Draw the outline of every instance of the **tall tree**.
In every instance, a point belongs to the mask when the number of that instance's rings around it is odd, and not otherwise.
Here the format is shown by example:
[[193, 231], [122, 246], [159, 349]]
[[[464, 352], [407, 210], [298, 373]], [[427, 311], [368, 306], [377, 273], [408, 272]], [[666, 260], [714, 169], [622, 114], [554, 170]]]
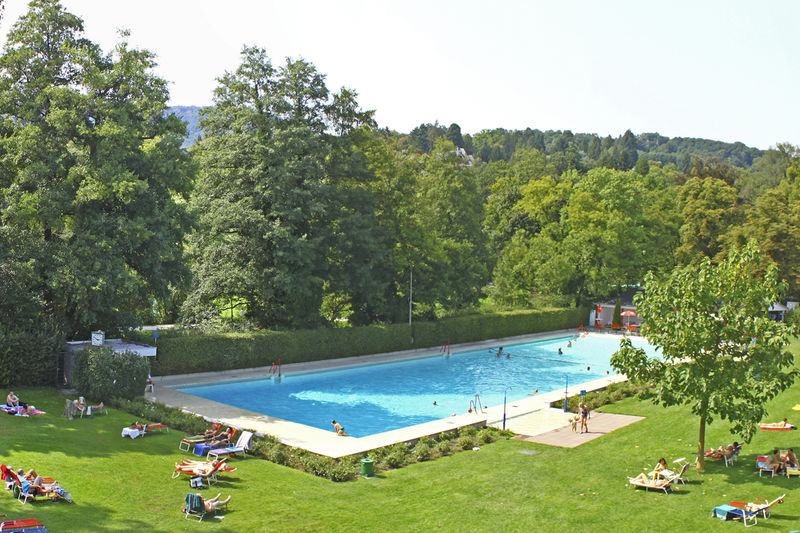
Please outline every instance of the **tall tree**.
[[752, 243], [740, 250], [732, 250], [718, 266], [705, 257], [697, 264], [677, 269], [661, 279], [649, 273], [645, 280], [645, 292], [636, 299], [637, 312], [643, 320], [643, 333], [662, 355], [649, 358], [642, 349], [636, 348], [626, 339], [611, 360], [612, 366], [631, 378], [651, 384], [648, 394], [654, 403], [666, 406], [685, 405], [700, 419], [697, 451], [698, 469], [704, 469], [705, 429], [717, 417], [731, 421], [731, 431], [749, 441], [765, 414], [767, 402], [791, 385], [798, 373], [793, 367], [793, 355], [784, 348], [798, 331], [797, 327], [770, 319], [767, 310], [780, 297], [783, 287], [778, 281], [777, 269], [771, 264], [764, 272], [759, 249]]
[[456, 147], [463, 148], [465, 147], [464, 139], [463, 139], [460, 127], [458, 124], [454, 123], [448, 127], [445, 137], [453, 143]]
[[735, 225], [742, 217], [738, 206], [736, 189], [726, 184], [723, 180], [712, 177], [704, 178], [692, 177], [680, 188], [679, 197], [683, 221], [680, 230], [680, 244], [675, 253], [677, 261], [683, 265], [698, 261], [704, 257], [714, 259], [724, 253], [725, 235], [730, 225]]
[[193, 319], [216, 313], [221, 306], [245, 303], [249, 317], [260, 325], [314, 326], [320, 322], [320, 307], [331, 267], [327, 259], [336, 214], [336, 205], [337, 170], [343, 169], [343, 155], [334, 153], [339, 138], [364, 125], [371, 125], [371, 114], [359, 111], [353, 93], [345, 90], [332, 96], [314, 66], [304, 60], [288, 60], [284, 66], [275, 69], [262, 48], [244, 47], [241, 66], [220, 78], [214, 99], [216, 105], [206, 110], [203, 123], [207, 138], [196, 146], [201, 169], [192, 207], [199, 216], [199, 228], [191, 240], [192, 265], [196, 281], [185, 307], [186, 316]]
[[187, 154], [181, 148], [185, 126], [173, 116], [165, 116], [168, 94], [166, 82], [153, 74], [154, 56], [148, 51], [131, 49], [123, 40], [109, 55], [83, 36], [83, 23], [54, 0], [33, 0], [27, 13], [11, 28], [0, 64], [0, 223], [28, 234], [34, 245], [27, 248], [35, 267], [31, 275], [48, 308], [70, 337], [100, 327], [111, 330], [135, 324], [143, 311], [152, 308], [152, 298], [166, 298], [172, 285], [180, 284], [185, 276], [182, 254], [183, 234], [189, 224], [182, 201], [188, 194], [191, 168]]

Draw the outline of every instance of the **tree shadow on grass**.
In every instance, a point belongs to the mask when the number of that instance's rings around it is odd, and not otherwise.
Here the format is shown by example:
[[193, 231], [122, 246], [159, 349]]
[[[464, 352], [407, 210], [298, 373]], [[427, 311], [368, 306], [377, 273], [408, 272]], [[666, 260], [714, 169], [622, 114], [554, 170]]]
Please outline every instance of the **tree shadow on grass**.
[[110, 408], [108, 414], [91, 418], [75, 418], [70, 420], [62, 416], [65, 400], [69, 398], [56, 389], [46, 388], [19, 388], [18, 396], [47, 413], [28, 417], [7, 416], [3, 424], [7, 449], [22, 453], [45, 453], [60, 452], [75, 458], [92, 458], [113, 456], [123, 451], [160, 456], [178, 456], [177, 444], [184, 435], [182, 432], [152, 432], [136, 439], [122, 438], [121, 430], [135, 421], [134, 415]]

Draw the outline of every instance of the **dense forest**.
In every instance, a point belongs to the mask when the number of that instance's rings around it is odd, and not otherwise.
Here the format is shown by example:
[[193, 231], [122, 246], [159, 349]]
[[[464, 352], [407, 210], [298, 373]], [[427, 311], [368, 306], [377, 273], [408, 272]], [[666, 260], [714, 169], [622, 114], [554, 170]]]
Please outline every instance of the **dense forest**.
[[[711, 160], [746, 169], [750, 168], [755, 160], [764, 155], [764, 151], [743, 144], [691, 138], [670, 138], [654, 133], [634, 134], [628, 130], [621, 138], [601, 137], [595, 134], [578, 133], [574, 134], [568, 130], [564, 131], [529, 129], [522, 131], [508, 131], [503, 129], [487, 130], [474, 135], [462, 134], [459, 124], [452, 124], [446, 128], [436, 123], [426, 123], [417, 127], [407, 135], [391, 132], [398, 137], [405, 137], [405, 143], [420, 152], [431, 152], [437, 139], [444, 138], [485, 162], [509, 161], [517, 150], [532, 148], [551, 156], [560, 153], [566, 153], [563, 165], [570, 161], [581, 161], [574, 166], [585, 169], [594, 166], [605, 166], [611, 168], [631, 168], [640, 158], [665, 164], [674, 163], [681, 171], [688, 172], [697, 160]], [[171, 106], [166, 113], [174, 114], [187, 124], [186, 147], [191, 146], [202, 137], [201, 114], [205, 108], [198, 106]]]
[[493, 130], [464, 135], [458, 125], [423, 124], [406, 134], [379, 127], [351, 89], [332, 91], [314, 65], [302, 59], [273, 63], [264, 49], [244, 46], [239, 63], [220, 75], [212, 107], [168, 108], [167, 81], [153, 75], [155, 55], [122, 42], [108, 53], [83, 35], [82, 21], [53, 0], [36, 0], [10, 32], [0, 63], [0, 341], [17, 354], [52, 349], [66, 338], [80, 338], [96, 328], [114, 331], [144, 323], [175, 322], [237, 328], [293, 328], [395, 322], [407, 319], [412, 275], [414, 317], [432, 319], [454, 313], [552, 306], [573, 306], [612, 296], [640, 283], [647, 271], [661, 272], [708, 257], [713, 260], [753, 239], [778, 266], [792, 296], [800, 293], [800, 151], [789, 144], [764, 151], [733, 143], [626, 132], [615, 138], [565, 131]]

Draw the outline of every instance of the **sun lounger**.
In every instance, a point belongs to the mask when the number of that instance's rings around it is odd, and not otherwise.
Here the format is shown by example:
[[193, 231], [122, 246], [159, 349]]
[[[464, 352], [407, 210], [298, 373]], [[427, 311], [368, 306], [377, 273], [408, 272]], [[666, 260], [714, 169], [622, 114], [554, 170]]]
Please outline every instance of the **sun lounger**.
[[798, 428], [791, 424], [786, 423], [782, 422], [777, 422], [773, 423], [769, 423], [759, 424], [759, 428], [763, 430], [782, 431], [792, 430], [796, 430]]
[[187, 521], [190, 517], [198, 519], [198, 521], [202, 521], [206, 513], [206, 512], [202, 497], [198, 494], [192, 493], [188, 493], [185, 498], [185, 506], [183, 510], [186, 516]]
[[188, 451], [193, 448], [196, 444], [208, 442], [221, 430], [221, 424], [217, 423], [209, 427], [209, 432], [213, 432], [213, 435], [210, 437], [203, 434], [196, 435], [183, 438], [179, 444], [179, 450]]
[[665, 494], [673, 490], [671, 485], [672, 481], [669, 479], [649, 479], [646, 481], [640, 478], [634, 478], [628, 477], [629, 486], [645, 488], [645, 490], [660, 490], [665, 492]]
[[726, 467], [734, 463], [736, 459], [739, 455], [741, 450], [741, 444], [733, 449], [731, 454], [726, 454], [722, 452], [718, 449], [714, 449], [708, 450], [704, 452], [704, 457], [711, 459], [720, 459], [724, 461]]
[[763, 472], [769, 472], [773, 478], [777, 472], [777, 468], [768, 466], [767, 463], [768, 457], [764, 456], [757, 456], [757, 467], [759, 470], [759, 477], [761, 477]]
[[199, 477], [210, 485], [216, 483], [218, 472], [232, 472], [238, 469], [225, 464], [226, 459], [224, 458], [218, 461], [202, 461], [184, 460], [180, 463], [175, 463], [175, 468], [172, 474], [173, 479], [178, 477], [182, 474], [187, 474], [193, 477]]
[[207, 457], [210, 461], [212, 457], [217, 459], [221, 456], [235, 455], [239, 453], [246, 454], [246, 450], [250, 450], [252, 441], [253, 433], [248, 431], [243, 431], [238, 440], [236, 446], [208, 450]]
[[[759, 511], [752, 510], [745, 508], [741, 508], [730, 505], [721, 505], [716, 507], [712, 511], [712, 516], [724, 520], [728, 520], [741, 519], [745, 526], [748, 527], [757, 524], [757, 516]], [[751, 522], [750, 526], [746, 523], [749, 519]]]
[[47, 533], [47, 530], [42, 523], [35, 519], [19, 519], [21, 520], [0, 521], [0, 530], [4, 533]]
[[42, 477], [42, 487], [35, 487], [30, 484], [30, 480], [19, 477], [15, 471], [3, 464], [0, 468], [4, 477], [11, 485], [10, 487], [15, 497], [23, 504], [27, 503], [30, 500], [42, 499], [56, 501], [60, 499], [64, 499], [68, 502], [72, 502], [70, 493], [64, 490], [57, 481], [52, 478], [48, 478]]

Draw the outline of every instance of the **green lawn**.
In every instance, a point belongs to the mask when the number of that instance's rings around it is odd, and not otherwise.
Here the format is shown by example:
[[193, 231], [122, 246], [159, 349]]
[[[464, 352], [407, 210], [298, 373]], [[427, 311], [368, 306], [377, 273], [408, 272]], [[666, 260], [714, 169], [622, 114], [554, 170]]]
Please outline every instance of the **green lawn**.
[[[50, 389], [14, 388], [19, 397], [49, 412], [29, 418], [0, 415], [0, 460], [15, 467], [36, 468], [40, 474], [57, 478], [72, 493], [75, 504], [45, 501], [21, 505], [9, 493], [0, 495], [0, 513], [13, 518], [36, 517], [53, 532], [92, 531], [145, 531], [164, 532], [205, 529], [216, 531], [493, 531], [738, 531], [743, 525], [710, 518], [711, 508], [729, 501], [774, 497], [787, 492], [786, 502], [774, 508], [772, 519], [758, 522], [761, 529], [787, 531], [800, 527], [800, 498], [793, 493], [800, 479], [758, 477], [754, 457], [776, 447], [800, 447], [800, 432], [762, 432], [744, 449], [738, 463], [731, 468], [709, 461], [706, 474], [689, 473], [690, 483], [669, 495], [626, 488], [626, 476], [639, 473], [663, 456], [669, 461], [695, 452], [698, 422], [685, 408], [664, 409], [630, 398], [605, 409], [610, 412], [646, 416], [644, 420], [574, 449], [561, 449], [506, 439], [471, 451], [385, 473], [375, 479], [336, 483], [257, 459], [231, 460], [240, 470], [224, 476], [218, 487], [203, 491], [205, 495], [234, 495], [224, 520], [186, 521], [180, 513], [189, 478], [170, 479], [174, 463], [189, 455], [178, 450], [179, 433], [152, 434], [134, 441], [120, 438], [120, 429], [134, 420], [132, 416], [115, 410], [107, 416], [69, 421], [60, 416], [64, 402], [60, 392]], [[770, 421], [785, 417], [800, 426], [800, 413], [790, 410], [800, 399], [800, 381], [770, 406]], [[708, 445], [715, 446], [732, 441], [725, 424], [717, 421], [708, 428]], [[793, 350], [800, 354], [800, 342], [794, 342]]]

